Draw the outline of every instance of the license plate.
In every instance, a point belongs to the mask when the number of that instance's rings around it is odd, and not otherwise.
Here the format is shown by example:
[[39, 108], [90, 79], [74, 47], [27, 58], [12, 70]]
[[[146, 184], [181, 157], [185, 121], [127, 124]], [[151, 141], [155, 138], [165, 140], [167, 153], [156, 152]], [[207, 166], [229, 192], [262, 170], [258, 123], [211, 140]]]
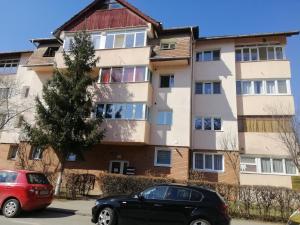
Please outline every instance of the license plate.
[[39, 192], [40, 194], [40, 195], [44, 196], [45, 195], [49, 195], [49, 191], [47, 190], [43, 190]]

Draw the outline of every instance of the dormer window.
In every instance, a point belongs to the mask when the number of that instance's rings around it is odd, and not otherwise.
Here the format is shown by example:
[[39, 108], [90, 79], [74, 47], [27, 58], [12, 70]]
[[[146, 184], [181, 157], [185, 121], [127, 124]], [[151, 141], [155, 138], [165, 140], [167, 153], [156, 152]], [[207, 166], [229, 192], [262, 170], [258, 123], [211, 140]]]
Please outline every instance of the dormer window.
[[163, 43], [162, 41], [160, 48], [161, 46], [161, 50], [174, 50], [176, 47], [176, 43]]
[[58, 51], [59, 47], [48, 47], [46, 51], [43, 56], [44, 57], [54, 57], [56, 52]]

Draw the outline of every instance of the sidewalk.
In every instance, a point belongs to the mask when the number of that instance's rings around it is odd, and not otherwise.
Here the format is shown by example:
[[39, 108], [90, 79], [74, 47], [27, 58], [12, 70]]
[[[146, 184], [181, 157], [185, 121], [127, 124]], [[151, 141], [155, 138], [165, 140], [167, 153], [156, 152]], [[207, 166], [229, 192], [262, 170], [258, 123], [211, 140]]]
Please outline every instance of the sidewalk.
[[95, 200], [65, 200], [55, 199], [51, 205], [47, 208], [48, 211], [52, 211], [62, 213], [78, 215], [85, 216], [91, 216], [91, 210], [92, 208], [95, 204]]

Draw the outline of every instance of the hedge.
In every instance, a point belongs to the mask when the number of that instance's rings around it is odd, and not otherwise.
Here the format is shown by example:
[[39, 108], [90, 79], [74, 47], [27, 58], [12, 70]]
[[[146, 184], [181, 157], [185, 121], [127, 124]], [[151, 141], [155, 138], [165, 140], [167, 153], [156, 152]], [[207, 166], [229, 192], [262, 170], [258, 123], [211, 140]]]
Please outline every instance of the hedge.
[[99, 179], [99, 184], [104, 196], [113, 195], [137, 193], [151, 186], [159, 184], [164, 184], [177, 183], [202, 186], [207, 187], [220, 193], [228, 203], [231, 216], [235, 218], [258, 219], [266, 221], [279, 222], [279, 221], [286, 222], [293, 211], [294, 211], [300, 207], [300, 194], [297, 192], [287, 188], [282, 188], [266, 186], [243, 186], [221, 183], [212, 183], [200, 181], [183, 181], [167, 178], [163, 178], [139, 176], [129, 176], [101, 173]]

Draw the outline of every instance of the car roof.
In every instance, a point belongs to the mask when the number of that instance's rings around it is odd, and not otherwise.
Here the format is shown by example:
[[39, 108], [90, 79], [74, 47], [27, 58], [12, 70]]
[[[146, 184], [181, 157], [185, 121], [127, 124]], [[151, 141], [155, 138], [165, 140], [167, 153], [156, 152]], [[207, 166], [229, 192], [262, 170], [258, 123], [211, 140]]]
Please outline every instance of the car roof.
[[192, 185], [184, 184], [160, 184], [155, 186], [165, 186], [172, 187], [187, 188], [193, 189], [198, 191], [202, 191], [215, 192], [215, 191], [205, 186]]
[[26, 174], [29, 173], [40, 173], [38, 172], [27, 170], [15, 170], [7, 169], [9, 170], [5, 169], [0, 169], [0, 172], [14, 172]]

